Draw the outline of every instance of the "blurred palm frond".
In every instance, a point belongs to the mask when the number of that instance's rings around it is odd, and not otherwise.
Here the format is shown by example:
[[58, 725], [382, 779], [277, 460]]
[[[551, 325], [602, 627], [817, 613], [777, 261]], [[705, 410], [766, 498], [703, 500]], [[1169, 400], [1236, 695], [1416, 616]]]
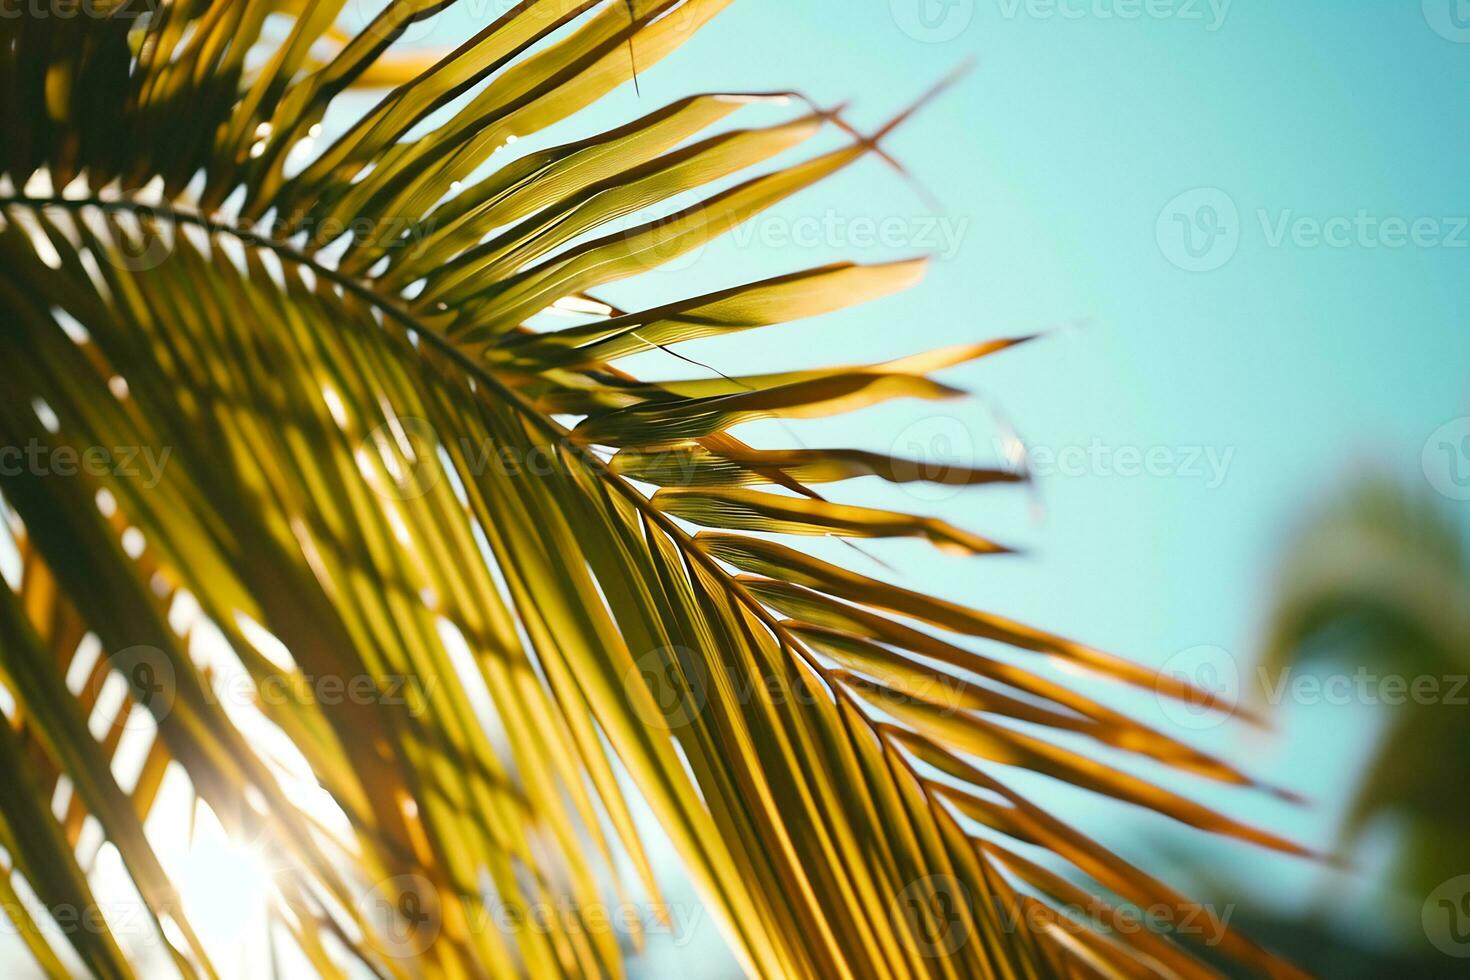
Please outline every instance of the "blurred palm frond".
[[[1180, 917], [1210, 914], [1017, 794], [998, 775], [1017, 766], [1290, 854], [1301, 850], [1099, 760], [1107, 752], [1250, 788], [1238, 769], [964, 640], [971, 638], [1154, 693], [1210, 702], [1187, 684], [1046, 632], [854, 573], [763, 536], [916, 537], [979, 556], [1004, 548], [940, 521], [829, 502], [809, 485], [859, 476], [972, 484], [1020, 480], [1006, 469], [945, 469], [849, 450], [759, 451], [729, 433], [748, 420], [826, 416], [901, 397], [953, 397], [926, 373], [1003, 349], [1004, 341], [886, 365], [646, 384], [617, 367], [630, 354], [827, 313], [914, 285], [923, 262], [825, 265], [633, 312], [614, 309], [594, 292], [675, 258], [874, 152], [880, 141], [790, 93], [706, 93], [679, 100], [618, 128], [486, 168], [495, 152], [566, 119], [664, 58], [729, 0], [526, 1], [509, 8], [452, 51], [425, 55], [392, 44], [449, 2], [396, 0], [355, 28], [344, 0], [211, 0], [6, 4], [0, 24], [0, 357], [0, 444], [26, 456], [0, 473], [13, 564], [0, 598], [3, 904], [44, 972], [63, 977], [68, 956], [99, 977], [135, 976], [134, 952], [103, 916], [57, 940], [45, 917], [102, 906], [92, 873], [101, 840], [113, 849], [145, 908], [152, 942], [184, 977], [216, 975], [159, 847], [160, 789], [174, 778], [270, 868], [272, 918], [322, 976], [618, 976], [640, 927], [613, 930], [598, 913], [625, 896], [661, 894], [629, 789], [653, 812], [745, 972], [754, 977], [1210, 976], [1190, 950], [1191, 930], [1092, 929], [1075, 911], [1105, 892], [1104, 927], [1119, 909], [1167, 905]], [[1260, 973], [1294, 972], [1244, 937], [1224, 929], [1219, 951]], [[754, 104], [790, 107], [781, 123], [700, 135]], [[491, 923], [495, 908], [565, 908], [536, 929]], [[377, 102], [341, 132], [325, 135], [348, 93], [377, 90]], [[822, 133], [842, 140], [837, 148], [761, 170]], [[249, 704], [220, 694], [233, 664]], [[682, 194], [700, 199], [662, 218], [648, 213]], [[1037, 861], [1068, 865], [1085, 889]]]

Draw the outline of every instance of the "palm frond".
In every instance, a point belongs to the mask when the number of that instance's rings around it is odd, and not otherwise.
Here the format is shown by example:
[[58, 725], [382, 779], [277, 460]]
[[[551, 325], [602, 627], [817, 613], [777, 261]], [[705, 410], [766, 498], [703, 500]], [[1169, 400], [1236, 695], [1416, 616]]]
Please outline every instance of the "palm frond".
[[[1326, 663], [1353, 670], [1353, 685], [1366, 706], [1383, 705], [1387, 724], [1343, 817], [1337, 849], [1346, 856], [1373, 822], [1391, 814], [1397, 818], [1402, 850], [1393, 873], [1408, 894], [1429, 894], [1443, 881], [1445, 869], [1465, 862], [1464, 836], [1458, 829], [1470, 759], [1470, 741], [1463, 719], [1466, 653], [1470, 648], [1470, 569], [1465, 560], [1460, 529], [1428, 494], [1411, 492], [1394, 479], [1375, 473], [1349, 480], [1347, 488], [1312, 515], [1290, 546], [1279, 577], [1263, 643], [1258, 696], [1279, 706], [1295, 688], [1293, 672]], [[1430, 772], [1404, 765], [1404, 759], [1424, 745], [1436, 745], [1436, 763]]]
[[[1195, 913], [1199, 908], [1014, 792], [992, 770], [1019, 766], [1282, 852], [1302, 851], [1042, 733], [1049, 731], [1225, 784], [1256, 785], [1237, 769], [1043, 676], [935, 633], [973, 637], [1166, 696], [1212, 705], [1208, 693], [1044, 631], [865, 577], [758, 535], [914, 536], [980, 556], [1005, 547], [937, 520], [829, 502], [808, 485], [868, 475], [969, 485], [1023, 480], [1004, 468], [928, 473], [920, 463], [851, 450], [756, 451], [729, 431], [748, 420], [826, 416], [892, 398], [957, 396], [928, 373], [1006, 348], [1003, 340], [881, 365], [654, 384], [629, 376], [617, 362], [642, 351], [827, 313], [914, 285], [923, 263], [823, 266], [632, 312], [612, 308], [590, 292], [669, 261], [872, 153], [881, 143], [793, 93], [709, 93], [680, 100], [621, 127], [485, 169], [496, 151], [565, 119], [667, 56], [729, 0], [524, 0], [452, 51], [430, 58], [391, 47], [409, 27], [451, 5], [443, 0], [393, 0], [362, 30], [342, 30], [343, 1], [186, 0], [146, 5], [98, 2], [72, 18], [18, 9], [0, 21], [0, 130], [10, 134], [0, 170], [0, 354], [12, 367], [0, 394], [0, 442], [49, 461], [0, 473], [17, 570], [0, 594], [0, 678], [10, 706], [0, 730], [0, 843], [11, 857], [4, 904], [45, 971], [64, 969], [29, 909], [96, 908], [79, 827], [94, 818], [149, 910], [158, 946], [183, 976], [216, 973], [146, 829], [166, 772], [181, 773], [198, 801], [272, 866], [272, 909], [318, 972], [365, 969], [379, 976], [621, 976], [627, 940], [598, 916], [613, 896], [661, 894], [627, 787], [653, 811], [746, 973], [754, 977], [1211, 976], [1193, 932], [1094, 931], [1072, 917], [1083, 894]], [[88, 971], [125, 978], [135, 969], [106, 923], [66, 935]], [[322, 127], [347, 93], [392, 87], [334, 139]], [[1294, 971], [1229, 930], [1219, 952], [1264, 974]], [[701, 136], [745, 107], [792, 107], [782, 123]], [[498, 928], [490, 908], [563, 908], [540, 928]], [[96, 735], [100, 686], [115, 676], [127, 690], [107, 729]], [[793, 163], [773, 164], [824, 132], [844, 144]], [[219, 694], [225, 663], [244, 671], [249, 704]], [[43, 804], [63, 779], [73, 794], [60, 821]], [[528, 322], [557, 308], [580, 319], [558, 330]], [[1025, 855], [1067, 864], [1082, 886]], [[651, 207], [703, 195], [662, 219]], [[9, 902], [20, 881], [38, 902]], [[73, 668], [88, 641], [101, 654]], [[121, 751], [135, 726], [146, 744]]]

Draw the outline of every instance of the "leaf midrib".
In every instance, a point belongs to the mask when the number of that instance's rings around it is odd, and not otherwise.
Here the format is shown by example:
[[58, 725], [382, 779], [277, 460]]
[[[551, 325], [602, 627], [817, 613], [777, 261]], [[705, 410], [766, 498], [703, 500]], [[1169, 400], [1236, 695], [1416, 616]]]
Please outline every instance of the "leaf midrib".
[[[230, 236], [247, 245], [271, 251], [279, 257], [305, 267], [394, 319], [436, 349], [478, 382], [488, 386], [510, 406], [565, 449], [588, 462], [604, 483], [612, 487], [644, 516], [666, 533], [682, 552], [712, 575], [789, 649], [797, 654], [824, 682], [835, 698], [848, 702], [883, 744], [890, 744], [883, 731], [857, 699], [767, 608], [687, 533], [597, 456], [574, 438], [563, 426], [528, 404], [522, 396], [452, 342], [388, 297], [366, 284], [327, 265], [298, 248], [248, 229], [167, 203], [151, 204], [126, 198], [106, 199], [93, 196], [72, 198], [56, 196], [0, 195], [0, 210], [13, 204], [34, 209], [59, 208], [73, 213], [89, 208], [158, 218]], [[923, 790], [931, 806], [939, 806], [931, 785], [902, 752], [892, 754]]]

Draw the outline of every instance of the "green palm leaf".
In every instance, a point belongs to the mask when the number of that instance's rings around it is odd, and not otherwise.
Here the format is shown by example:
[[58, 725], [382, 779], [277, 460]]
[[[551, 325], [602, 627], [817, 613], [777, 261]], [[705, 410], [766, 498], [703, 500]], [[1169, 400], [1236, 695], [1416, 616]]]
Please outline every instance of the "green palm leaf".
[[[449, 5], [441, 0], [396, 0], [355, 34], [337, 27], [342, 2], [181, 0], [154, 5], [96, 3], [72, 18], [23, 11], [0, 21], [0, 129], [11, 135], [0, 168], [0, 353], [13, 367], [0, 395], [0, 442], [49, 461], [0, 474], [17, 571], [0, 597], [0, 680], [10, 706], [0, 733], [0, 843], [11, 858], [3, 895], [20, 935], [49, 974], [64, 970], [37, 914], [94, 905], [80, 827], [93, 819], [147, 905], [157, 941], [184, 976], [215, 971], [148, 833], [167, 772], [271, 867], [271, 909], [316, 970], [398, 976], [621, 976], [627, 949], [599, 912], [621, 896], [661, 893], [627, 789], [647, 804], [751, 977], [1210, 975], [1190, 936], [1091, 930], [1067, 917], [1090, 888], [1123, 903], [1198, 908], [1013, 792], [992, 771], [1022, 766], [1283, 852], [1300, 849], [1037, 733], [1049, 729], [1227, 784], [1254, 785], [1236, 769], [1058, 684], [907, 623], [994, 642], [1176, 698], [1207, 696], [1115, 657], [1009, 620], [872, 580], [748, 533], [690, 533], [686, 526], [847, 537], [917, 536], [965, 553], [1002, 550], [976, 534], [930, 519], [830, 503], [806, 485], [872, 474], [899, 482], [929, 478], [920, 464], [847, 450], [755, 451], [726, 431], [748, 419], [829, 415], [889, 398], [955, 396], [925, 373], [1005, 348], [1007, 340], [874, 366], [653, 385], [628, 376], [616, 362], [656, 346], [794, 321], [913, 285], [921, 263], [815, 268], [629, 313], [588, 294], [681, 255], [872, 152], [879, 144], [792, 93], [698, 94], [614, 130], [525, 156], [476, 179], [496, 149], [567, 118], [664, 57], [726, 5], [725, 0], [523, 1], [444, 56], [389, 53], [406, 28]], [[65, 934], [88, 971], [121, 978], [135, 970], [106, 923]], [[336, 139], [320, 138], [328, 112], [354, 87], [388, 90]], [[781, 125], [699, 135], [755, 103], [800, 107]], [[1220, 952], [1263, 973], [1293, 971], [1231, 933]], [[842, 148], [750, 173], [824, 131], [842, 134]], [[543, 928], [497, 926], [490, 911], [556, 906]], [[109, 677], [127, 689], [102, 735], [92, 730]], [[1004, 469], [934, 474], [959, 485], [1022, 480]], [[1070, 867], [1082, 886], [1023, 856], [1024, 844]], [[527, 324], [550, 308], [582, 315], [557, 331]], [[225, 664], [244, 676], [245, 702], [219, 694]], [[73, 793], [60, 821], [41, 802], [63, 784]], [[75, 453], [78, 447], [132, 447], [130, 459]], [[665, 219], [647, 209], [704, 195]], [[135, 725], [147, 744], [122, 751]]]

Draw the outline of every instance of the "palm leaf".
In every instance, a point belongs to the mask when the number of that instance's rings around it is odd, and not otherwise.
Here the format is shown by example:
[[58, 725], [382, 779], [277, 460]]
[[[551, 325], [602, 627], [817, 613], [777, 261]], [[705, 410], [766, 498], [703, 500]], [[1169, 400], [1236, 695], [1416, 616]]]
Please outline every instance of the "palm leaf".
[[[1394, 874], [1406, 894], [1429, 894], [1444, 880], [1444, 869], [1464, 863], [1464, 838], [1457, 828], [1463, 805], [1464, 770], [1469, 759], [1458, 678], [1464, 678], [1465, 654], [1470, 647], [1469, 580], [1459, 526], [1427, 494], [1413, 493], [1388, 476], [1372, 472], [1349, 481], [1345, 489], [1310, 516], [1285, 555], [1264, 637], [1257, 695], [1264, 701], [1293, 690], [1293, 671], [1329, 663], [1342, 669], [1351, 664], [1363, 679], [1384, 679], [1383, 691], [1364, 691], [1365, 700], [1389, 705], [1388, 722], [1345, 813], [1336, 848], [1346, 859], [1367, 829], [1391, 814], [1400, 821], [1402, 843]], [[1436, 763], [1432, 776], [1401, 764], [1412, 745], [1436, 745]], [[1417, 694], [1396, 696], [1387, 683], [1392, 678]], [[1435, 685], [1427, 696], [1420, 687], [1427, 680]]]
[[[628, 355], [701, 337], [787, 323], [913, 285], [922, 263], [814, 268], [629, 313], [587, 293], [676, 257], [871, 153], [912, 108], [871, 138], [793, 93], [706, 94], [681, 100], [622, 127], [487, 169], [496, 150], [565, 119], [663, 58], [727, 4], [725, 0], [523, 1], [442, 56], [389, 50], [408, 27], [450, 5], [442, 0], [396, 0], [356, 33], [338, 24], [344, 3], [179, 0], [164, 5], [92, 4], [89, 17], [7, 16], [0, 24], [0, 128], [11, 135], [0, 169], [0, 351], [13, 369], [0, 397], [0, 441], [58, 462], [76, 447], [135, 447], [150, 466], [6, 467], [0, 481], [18, 570], [0, 604], [0, 680], [12, 706], [0, 736], [7, 898], [22, 881], [36, 902], [5, 905], [45, 971], [62, 967], [31, 912], [94, 904], [76, 834], [93, 817], [146, 903], [170, 962], [186, 977], [215, 971], [148, 833], [165, 771], [179, 771], [203, 806], [271, 863], [274, 914], [320, 973], [362, 968], [382, 976], [618, 976], [639, 929], [617, 934], [598, 913], [620, 896], [661, 894], [629, 787], [655, 815], [745, 972], [757, 977], [1210, 975], [1186, 931], [1134, 941], [1084, 929], [1066, 909], [1090, 888], [1131, 903], [1188, 902], [1014, 793], [991, 772], [1006, 765], [1043, 772], [1197, 826], [1294, 853], [1298, 848], [1037, 734], [1046, 730], [1231, 785], [1255, 785], [1236, 769], [1058, 683], [915, 626], [982, 639], [1173, 697], [1209, 700], [1187, 685], [1039, 630], [860, 576], [749, 533], [690, 533], [688, 526], [843, 537], [913, 536], [979, 555], [1002, 548], [941, 521], [828, 502], [806, 485], [860, 476], [979, 484], [1022, 479], [1001, 468], [926, 474], [920, 464], [848, 450], [755, 451], [726, 431], [749, 419], [830, 415], [892, 397], [954, 397], [926, 373], [1005, 348], [1003, 340], [871, 367], [647, 384], [615, 366]], [[121, 978], [134, 970], [106, 925], [66, 934], [87, 970]], [[349, 91], [391, 85], [371, 109], [329, 141], [321, 127]], [[800, 110], [776, 125], [699, 135], [751, 104]], [[90, 729], [99, 684], [117, 676], [127, 692], [101, 738]], [[567, 908], [538, 928], [497, 928], [490, 909]], [[1263, 972], [1293, 972], [1233, 933], [1220, 951]], [[66, 683], [83, 637], [103, 651], [81, 692]], [[219, 658], [244, 671], [250, 705], [219, 696]], [[752, 174], [822, 132], [844, 145]], [[128, 780], [119, 730], [136, 722], [147, 731]], [[40, 802], [63, 778], [75, 793], [60, 823]], [[1021, 844], [1071, 868], [1080, 886], [1020, 854]], [[527, 322], [554, 308], [583, 318], [554, 331]], [[294, 767], [270, 747], [283, 739], [301, 759]], [[357, 694], [321, 697], [324, 678]], [[648, 212], [699, 195], [665, 219]]]

